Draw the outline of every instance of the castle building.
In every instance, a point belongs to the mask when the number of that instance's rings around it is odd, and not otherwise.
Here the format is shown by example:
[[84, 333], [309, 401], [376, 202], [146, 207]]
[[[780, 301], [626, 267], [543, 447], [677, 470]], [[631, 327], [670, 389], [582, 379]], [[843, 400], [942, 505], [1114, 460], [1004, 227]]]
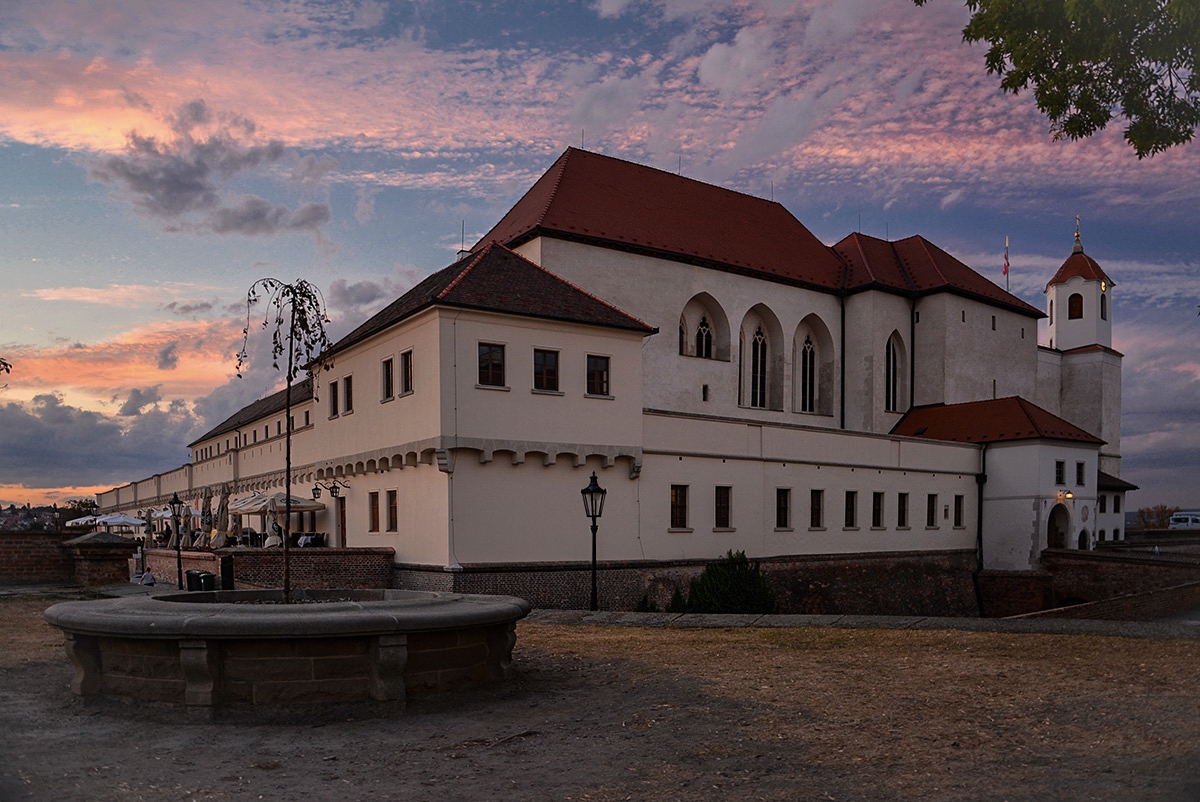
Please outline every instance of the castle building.
[[[598, 545], [609, 606], [630, 606], [644, 593], [660, 596], [702, 562], [739, 550], [773, 570], [791, 610], [833, 609], [847, 598], [914, 598], [888, 610], [970, 612], [974, 571], [1034, 571], [1045, 548], [1092, 548], [1097, 541], [1122, 539], [1124, 494], [1134, 487], [1119, 479], [1121, 355], [1111, 348], [1113, 282], [1079, 244], [1046, 288], [1046, 313], [1008, 293], [920, 235], [891, 242], [857, 233], [826, 247], [780, 204], [606, 156], [569, 148], [475, 247], [360, 325], [324, 354], [328, 369], [292, 389], [294, 495], [336, 480], [343, 489], [322, 512], [298, 515], [294, 527], [327, 532], [330, 545], [393, 547], [396, 586], [514, 593], [545, 605], [577, 603], [591, 542], [578, 495], [593, 472], [607, 492]], [[192, 463], [100, 495], [103, 510], [159, 508], [174, 491], [194, 499], [225, 486], [236, 496], [283, 488], [284, 390], [245, 408], [192, 443]], [[1049, 320], [1048, 346], [1037, 344], [1041, 319]]]

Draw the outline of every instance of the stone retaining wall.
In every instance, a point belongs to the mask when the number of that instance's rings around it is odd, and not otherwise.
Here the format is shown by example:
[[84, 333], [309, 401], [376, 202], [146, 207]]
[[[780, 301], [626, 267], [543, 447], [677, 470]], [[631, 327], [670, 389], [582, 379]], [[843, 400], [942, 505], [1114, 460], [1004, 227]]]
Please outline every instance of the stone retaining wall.
[[[972, 577], [974, 551], [907, 554], [897, 553], [783, 557], [761, 560], [761, 567], [780, 602], [780, 612], [802, 614], [854, 614], [958, 616], [979, 614]], [[535, 608], [584, 609], [590, 605], [591, 563], [536, 563], [532, 564], [468, 565], [452, 572], [438, 566], [396, 565], [391, 586], [405, 589], [510, 595], [529, 600]], [[708, 561], [695, 561], [623, 563], [599, 562], [597, 576], [599, 607], [606, 610], [633, 610], [645, 596], [662, 610], [677, 587], [686, 594], [690, 581], [700, 575]]]
[[0, 532], [0, 585], [19, 585], [74, 581], [74, 566], [69, 552], [62, 548], [62, 543], [77, 536], [79, 532]]

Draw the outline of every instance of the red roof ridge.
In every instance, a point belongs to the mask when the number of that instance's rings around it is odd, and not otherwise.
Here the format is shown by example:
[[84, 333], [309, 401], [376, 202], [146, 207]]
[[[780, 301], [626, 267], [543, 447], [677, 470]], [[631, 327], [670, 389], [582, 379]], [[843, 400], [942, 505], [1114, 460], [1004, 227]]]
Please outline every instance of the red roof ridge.
[[493, 240], [488, 243], [484, 248], [479, 251], [472, 254], [473, 257], [468, 263], [441, 291], [434, 296], [439, 299], [445, 299], [449, 292], [457, 286], [467, 275], [494, 246], [498, 244]]
[[921, 235], [913, 235], [912, 239], [916, 239], [919, 242], [921, 249], [929, 260], [933, 270], [941, 279], [946, 285], [954, 286], [953, 282], [950, 281], [940, 267], [930, 251], [928, 247], [932, 244]]

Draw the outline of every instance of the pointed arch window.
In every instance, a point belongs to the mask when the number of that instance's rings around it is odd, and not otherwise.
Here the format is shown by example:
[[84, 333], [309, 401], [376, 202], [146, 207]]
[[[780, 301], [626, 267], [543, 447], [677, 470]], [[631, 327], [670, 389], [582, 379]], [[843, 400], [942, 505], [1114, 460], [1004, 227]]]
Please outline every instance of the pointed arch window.
[[1054, 324], [1054, 304], [1052, 299], [1049, 303], [1049, 324], [1052, 325]]
[[810, 413], [816, 411], [816, 350], [810, 335], [806, 335], [801, 352], [801, 411]]
[[687, 341], [686, 322], [685, 318], [681, 316], [678, 329], [678, 353], [681, 355], [687, 355]]
[[752, 340], [751, 377], [751, 392], [750, 407], [765, 408], [767, 404], [767, 340], [760, 325], [756, 330]]
[[885, 412], [898, 412], [899, 371], [898, 356], [894, 340], [889, 339], [885, 347]]
[[713, 342], [712, 331], [706, 316], [702, 316], [697, 328], [695, 339], [695, 344], [696, 348], [695, 355], [698, 357], [711, 359]]

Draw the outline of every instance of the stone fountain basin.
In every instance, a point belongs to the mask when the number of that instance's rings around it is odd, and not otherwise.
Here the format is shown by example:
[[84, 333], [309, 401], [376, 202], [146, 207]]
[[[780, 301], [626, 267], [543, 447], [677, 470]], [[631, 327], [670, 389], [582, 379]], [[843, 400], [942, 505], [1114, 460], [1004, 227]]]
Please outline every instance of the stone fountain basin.
[[516, 622], [530, 612], [530, 604], [515, 597], [395, 590], [313, 590], [293, 592], [294, 604], [282, 604], [280, 591], [221, 591], [178, 593], [53, 604], [45, 613], [46, 621], [64, 632], [67, 653], [76, 668], [71, 690], [83, 698], [113, 698], [184, 705], [191, 711], [210, 715], [220, 708], [249, 706], [261, 708], [348, 702], [391, 702], [402, 708], [408, 695], [446, 691], [510, 677]]

